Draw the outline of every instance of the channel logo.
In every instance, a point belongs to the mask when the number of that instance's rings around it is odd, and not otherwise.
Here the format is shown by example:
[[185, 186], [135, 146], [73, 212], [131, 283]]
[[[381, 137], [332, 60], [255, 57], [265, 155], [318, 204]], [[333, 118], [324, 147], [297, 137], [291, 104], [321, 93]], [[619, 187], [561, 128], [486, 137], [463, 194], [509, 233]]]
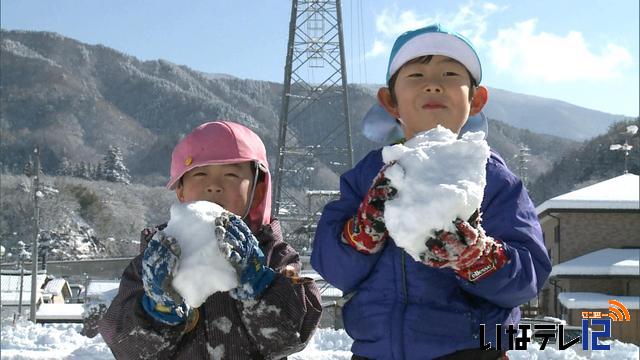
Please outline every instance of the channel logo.
[[630, 314], [627, 308], [620, 302], [616, 300], [609, 300], [608, 302], [610, 305], [609, 309], [610, 313], [606, 315], [610, 317], [614, 321], [630, 321]]
[[[558, 350], [565, 350], [576, 344], [582, 343], [583, 350], [588, 350], [590, 346], [592, 350], [610, 350], [610, 345], [601, 343], [597, 340], [610, 338], [612, 322], [631, 321], [630, 313], [624, 304], [612, 298], [609, 302], [609, 313], [604, 313], [600, 311], [582, 311], [581, 327], [567, 326], [560, 324], [519, 324], [516, 329], [511, 323], [505, 330], [501, 324], [496, 324], [496, 347], [501, 348], [502, 335], [508, 335], [508, 350], [526, 350], [528, 344], [534, 339], [541, 339], [540, 350], [544, 350], [547, 343], [558, 343]], [[485, 343], [485, 324], [480, 324], [480, 348], [486, 350], [493, 347], [491, 342]], [[577, 335], [572, 328], [580, 329]]]

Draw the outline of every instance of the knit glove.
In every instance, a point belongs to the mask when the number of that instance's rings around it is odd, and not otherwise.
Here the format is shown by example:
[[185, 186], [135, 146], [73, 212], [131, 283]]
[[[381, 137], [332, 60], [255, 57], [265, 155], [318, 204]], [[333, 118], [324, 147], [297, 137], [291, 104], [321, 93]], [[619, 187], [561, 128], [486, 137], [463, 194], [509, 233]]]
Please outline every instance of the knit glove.
[[479, 214], [477, 210], [468, 222], [458, 218], [453, 222], [456, 228], [456, 232], [441, 231], [437, 232], [435, 237], [430, 238], [426, 241], [427, 251], [422, 257], [423, 264], [437, 268], [452, 268], [461, 277], [471, 282], [486, 278], [504, 266], [508, 261], [502, 242], [486, 235], [480, 224]]
[[384, 219], [384, 210], [386, 201], [394, 198], [397, 194], [397, 190], [391, 185], [391, 181], [385, 177], [384, 172], [388, 165], [380, 170], [360, 205], [355, 216], [347, 221], [343, 229], [342, 236], [342, 241], [350, 245], [358, 251], [367, 254], [372, 254], [381, 250], [385, 243], [388, 235]]
[[142, 277], [145, 293], [142, 298], [142, 306], [149, 315], [160, 322], [171, 325], [175, 325], [183, 323], [191, 312], [189, 307], [183, 300], [179, 293], [175, 290], [171, 284], [175, 274], [180, 254], [180, 248], [175, 238], [165, 236], [163, 232], [158, 232], [150, 241], [143, 254], [142, 267]]
[[274, 279], [275, 273], [273, 270], [265, 265], [265, 257], [259, 246], [258, 241], [241, 218], [231, 213], [226, 213], [215, 219], [216, 231], [215, 229], [219, 247], [225, 258], [229, 261], [236, 271], [238, 275], [239, 283], [238, 287], [230, 291], [230, 295], [237, 300], [252, 300], [265, 291]]

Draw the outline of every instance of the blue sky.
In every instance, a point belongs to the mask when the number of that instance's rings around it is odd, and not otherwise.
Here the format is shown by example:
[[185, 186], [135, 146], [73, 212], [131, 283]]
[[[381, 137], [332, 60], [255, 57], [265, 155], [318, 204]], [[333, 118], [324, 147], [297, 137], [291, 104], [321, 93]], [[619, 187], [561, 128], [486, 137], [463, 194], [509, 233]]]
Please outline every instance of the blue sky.
[[[402, 1], [360, 0], [342, 0], [346, 62], [349, 82], [383, 84], [389, 50], [394, 40], [401, 32], [437, 21], [464, 34], [475, 43], [483, 64], [483, 83], [491, 87], [566, 101], [587, 108], [631, 116], [639, 116], [639, 39], [638, 0], [535, 0], [501, 1], [408, 0]], [[1, 24], [4, 29], [42, 30], [51, 31], [91, 44], [103, 44], [143, 60], [164, 59], [205, 72], [230, 74], [242, 78], [282, 82], [291, 7], [291, 2], [283, 0], [185, 0], [181, 1], [149, 0], [39, 0], [2, 0], [0, 4]]]

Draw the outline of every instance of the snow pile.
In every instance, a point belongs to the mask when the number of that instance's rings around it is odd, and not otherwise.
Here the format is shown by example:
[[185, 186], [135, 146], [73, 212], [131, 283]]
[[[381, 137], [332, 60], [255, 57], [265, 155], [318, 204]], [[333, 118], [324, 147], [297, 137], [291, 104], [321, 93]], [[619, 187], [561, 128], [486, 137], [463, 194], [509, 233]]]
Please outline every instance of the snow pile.
[[[100, 335], [92, 339], [80, 335], [82, 324], [34, 324], [25, 320], [18, 321], [14, 327], [10, 320], [4, 320], [2, 326], [0, 348], [3, 360], [32, 359], [41, 359], [108, 360], [115, 359]], [[637, 360], [639, 355], [639, 349], [637, 345], [615, 341], [602, 341], [603, 344], [609, 343], [612, 348], [608, 351], [594, 351], [582, 352], [580, 345], [575, 345], [568, 349], [561, 351], [547, 346], [544, 351], [539, 351], [539, 345], [535, 343], [530, 343], [527, 350], [507, 352], [511, 360], [527, 360], [531, 359], [546, 360], [577, 360], [596, 359]], [[328, 328], [319, 328], [316, 332], [304, 350], [288, 357], [294, 360], [347, 360], [352, 359], [350, 349], [352, 341], [344, 330], [335, 330]]]
[[50, 359], [54, 360], [65, 359], [87, 360], [100, 359], [113, 359], [113, 355], [100, 335], [93, 338], [88, 338], [80, 334], [82, 326], [81, 324], [35, 324], [23, 319], [17, 322], [15, 326], [8, 320], [2, 321], [1, 340], [1, 351], [3, 360], [16, 359]]
[[490, 151], [483, 132], [465, 133], [459, 140], [456, 134], [439, 125], [434, 129], [420, 133], [405, 143], [385, 147], [382, 152], [383, 160], [386, 164], [391, 164], [384, 173], [398, 191], [397, 196], [385, 204], [385, 221], [387, 229], [397, 245], [403, 248], [416, 260], [420, 261], [420, 254], [426, 251], [425, 240], [440, 230], [454, 231], [453, 220], [460, 218], [466, 220], [480, 207], [486, 183], [486, 164]]
[[198, 307], [212, 294], [219, 291], [227, 291], [238, 286], [237, 274], [233, 267], [225, 258], [219, 248], [215, 230], [215, 219], [227, 211], [215, 203], [204, 201], [198, 201], [184, 204], [175, 204], [171, 207], [169, 224], [164, 230], [165, 235], [175, 237], [181, 250], [177, 271], [172, 283], [173, 287], [178, 291], [188, 305], [192, 307]]
[[346, 331], [342, 329], [338, 330], [334, 330], [330, 328], [318, 328], [304, 350], [288, 357], [294, 360], [350, 360], [352, 354], [350, 350], [353, 340], [347, 335]]

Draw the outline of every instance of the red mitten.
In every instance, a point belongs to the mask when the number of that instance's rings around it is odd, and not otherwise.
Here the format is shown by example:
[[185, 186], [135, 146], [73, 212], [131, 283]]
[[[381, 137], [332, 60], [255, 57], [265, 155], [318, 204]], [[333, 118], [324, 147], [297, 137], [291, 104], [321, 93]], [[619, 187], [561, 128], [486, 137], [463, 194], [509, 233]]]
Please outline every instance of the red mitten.
[[396, 196], [397, 190], [390, 184], [390, 180], [384, 176], [384, 171], [388, 166], [384, 166], [374, 180], [372, 185], [365, 196], [359, 207], [356, 215], [352, 218], [348, 220], [343, 229], [342, 236], [342, 240], [360, 252], [370, 254], [378, 252], [384, 244], [388, 235], [384, 220], [384, 210], [385, 202]]
[[[458, 275], [469, 281], [476, 281], [487, 277], [504, 266], [508, 260], [501, 241], [487, 236], [478, 221], [476, 229], [468, 222], [457, 218], [454, 222], [456, 229], [455, 233], [444, 231], [436, 232], [436, 237], [428, 239], [426, 243], [427, 250], [422, 259], [426, 265], [438, 268], [449, 267], [455, 270]], [[475, 214], [472, 218], [476, 218]]]

